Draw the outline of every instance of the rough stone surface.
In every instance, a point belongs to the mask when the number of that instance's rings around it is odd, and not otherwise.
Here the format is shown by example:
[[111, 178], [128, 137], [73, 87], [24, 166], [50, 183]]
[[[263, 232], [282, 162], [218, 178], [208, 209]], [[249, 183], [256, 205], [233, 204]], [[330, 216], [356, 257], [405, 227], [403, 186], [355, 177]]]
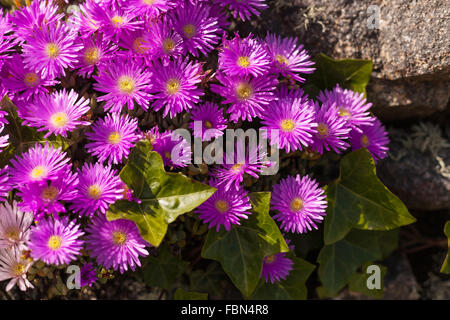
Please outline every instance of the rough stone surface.
[[[336, 59], [351, 58], [371, 59], [374, 63], [374, 71], [368, 89], [368, 97], [374, 105], [373, 112], [384, 121], [388, 120], [414, 118], [429, 116], [448, 109], [450, 94], [450, 43], [447, 38], [450, 28], [450, 2], [445, 0], [362, 0], [356, 1], [334, 0], [332, 6], [328, 0], [272, 0], [268, 2], [271, 9], [265, 11], [258, 21], [253, 22], [251, 27], [258, 27], [262, 36], [267, 29], [282, 35], [297, 36], [312, 55], [322, 52]], [[371, 29], [366, 26], [371, 13], [366, 10], [372, 5], [378, 5], [380, 9], [380, 20], [379, 29]]]

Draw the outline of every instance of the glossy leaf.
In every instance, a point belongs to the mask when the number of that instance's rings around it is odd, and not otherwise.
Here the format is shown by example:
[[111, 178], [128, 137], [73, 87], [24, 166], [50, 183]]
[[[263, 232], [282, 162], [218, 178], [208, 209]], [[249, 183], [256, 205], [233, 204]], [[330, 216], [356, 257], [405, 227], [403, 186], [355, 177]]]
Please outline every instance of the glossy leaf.
[[165, 171], [161, 157], [157, 152], [151, 151], [152, 147], [149, 141], [143, 140], [138, 142], [132, 150], [127, 164], [122, 170], [120, 174], [121, 179], [133, 190], [133, 193], [142, 203], [131, 202], [124, 200], [120, 200], [111, 205], [107, 213], [108, 220], [127, 219], [134, 221], [137, 225], [142, 237], [154, 246], [159, 246], [166, 233], [168, 225], [174, 221], [179, 216], [192, 210], [205, 201], [214, 193], [216, 189], [207, 185], [191, 179], [180, 173], [169, 173]]
[[263, 257], [280, 252], [285, 252], [289, 251], [285, 241], [278, 227], [269, 214], [270, 200], [270, 192], [251, 193], [252, 213], [247, 220], [243, 220], [241, 225], [233, 225], [229, 231], [225, 231], [223, 228], [217, 233], [213, 228], [209, 232], [202, 250], [202, 257], [208, 259], [219, 261], [223, 268], [234, 284], [242, 293], [246, 297], [250, 296], [258, 284], [262, 268]]
[[169, 290], [176, 279], [184, 272], [188, 265], [188, 262], [183, 261], [178, 257], [174, 255], [170, 252], [169, 248], [164, 246], [161, 249], [157, 257], [152, 257], [148, 258], [145, 268], [143, 272], [144, 281], [150, 286], [155, 286]]
[[174, 297], [175, 300], [207, 300], [208, 298], [208, 293], [192, 292], [185, 291], [181, 289], [177, 289], [175, 292]]
[[450, 263], [449, 259], [450, 253], [450, 221], [447, 221], [444, 228], [444, 232], [448, 239], [448, 252], [441, 269], [442, 274], [443, 273], [450, 274]]
[[325, 220], [325, 227], [324, 238], [325, 244], [331, 244], [344, 238], [352, 228], [364, 230], [391, 230], [415, 222], [415, 218], [411, 216], [406, 207], [399, 198], [389, 191], [387, 187], [378, 179], [373, 159], [367, 149], [360, 149], [350, 153], [343, 157], [340, 166], [340, 177], [334, 182], [329, 185], [326, 191], [328, 204], [327, 213]]
[[315, 266], [304, 260], [296, 257], [291, 253], [287, 255], [294, 263], [293, 268], [286, 279], [279, 282], [271, 283], [266, 283], [264, 279], [261, 278], [257, 287], [251, 298], [259, 300], [302, 300], [307, 298], [307, 289], [305, 283], [315, 268]]

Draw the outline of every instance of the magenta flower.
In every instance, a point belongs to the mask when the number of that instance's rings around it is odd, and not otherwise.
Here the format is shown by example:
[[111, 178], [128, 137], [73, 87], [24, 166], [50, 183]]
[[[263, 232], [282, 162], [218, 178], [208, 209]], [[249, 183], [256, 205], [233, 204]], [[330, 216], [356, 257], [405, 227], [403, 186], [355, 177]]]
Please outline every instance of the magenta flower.
[[90, 109], [89, 100], [79, 96], [73, 89], [68, 93], [64, 88], [62, 91], [53, 93], [52, 95], [40, 95], [33, 103], [29, 104], [24, 116], [24, 124], [27, 125], [38, 128], [38, 131], [48, 131], [44, 136], [45, 139], [52, 134], [59, 135], [66, 137], [68, 132], [72, 131], [78, 126], [83, 126], [90, 125], [90, 122], [80, 120]]
[[80, 214], [91, 217], [98, 212], [105, 214], [110, 204], [123, 197], [123, 184], [116, 170], [114, 170], [109, 166], [104, 166], [98, 163], [93, 165], [91, 164], [85, 163], [81, 170], [79, 170], [78, 175], [79, 182], [76, 189], [77, 189], [76, 197], [72, 200], [71, 210]]
[[183, 48], [183, 41], [180, 35], [174, 31], [173, 27], [168, 21], [168, 19], [164, 19], [163, 21], [153, 23], [150, 27], [150, 31], [146, 35], [145, 39], [151, 43], [151, 56], [153, 60], [161, 59], [164, 65], [170, 64], [170, 57], [176, 59], [182, 54]]
[[97, 101], [105, 101], [104, 109], [115, 113], [121, 111], [125, 104], [131, 110], [136, 102], [143, 110], [147, 110], [151, 96], [150, 91], [153, 82], [150, 75], [152, 75], [144, 65], [132, 59], [125, 59], [123, 56], [115, 59], [101, 69], [99, 76], [93, 76], [97, 83], [94, 83], [94, 89], [107, 94], [99, 97]]
[[139, 139], [139, 135], [135, 133], [138, 128], [137, 123], [137, 119], [124, 115], [115, 113], [111, 114], [107, 114], [105, 118], [97, 120], [92, 126], [92, 132], [86, 132], [86, 136], [91, 142], [86, 145], [86, 149], [93, 155], [97, 156], [100, 162], [108, 161], [109, 164], [118, 164], [122, 162], [125, 157], [127, 157], [135, 142]]
[[261, 129], [266, 130], [267, 135], [272, 145], [278, 144], [278, 148], [284, 148], [286, 152], [297, 150], [301, 150], [302, 146], [307, 147], [313, 142], [312, 138], [317, 126], [314, 111], [309, 100], [304, 97], [292, 99], [287, 97], [271, 102], [264, 111], [261, 117], [263, 126]]
[[311, 67], [315, 64], [310, 58], [305, 49], [303, 49], [303, 45], [297, 45], [297, 39], [292, 37], [282, 38], [274, 34], [268, 33], [265, 40], [267, 44], [267, 48], [270, 55], [274, 72], [279, 73], [285, 77], [291, 77], [295, 80], [301, 82], [306, 80], [298, 74], [309, 74], [311, 73], [316, 69]]
[[73, 68], [76, 60], [77, 52], [81, 49], [81, 45], [74, 42], [78, 34], [59, 22], [53, 25], [46, 25], [42, 27], [35, 27], [33, 30], [33, 35], [28, 38], [26, 43], [22, 45], [23, 49], [24, 65], [28, 68], [37, 72], [41, 73], [42, 77], [46, 78], [47, 76], [53, 79], [65, 75], [65, 68]]
[[97, 274], [97, 272], [92, 263], [85, 263], [80, 269], [80, 286], [82, 287], [87, 286], [91, 287], [97, 280], [98, 279]]
[[266, 48], [256, 39], [250, 34], [247, 38], [241, 39], [237, 33], [234, 38], [230, 40], [224, 39], [219, 55], [218, 66], [223, 72], [229, 76], [247, 76], [252, 75], [256, 77], [263, 75], [269, 72], [271, 67], [271, 61]]
[[127, 4], [127, 10], [133, 13], [137, 16], [145, 16], [149, 19], [154, 18], [158, 16], [163, 13], [165, 13], [176, 5], [176, 3], [170, 0], [130, 0], [126, 2]]
[[213, 187], [217, 188], [217, 191], [207, 200], [199, 206], [197, 208], [195, 212], [199, 214], [199, 218], [205, 223], [209, 223], [209, 228], [215, 227], [218, 233], [220, 228], [223, 225], [226, 231], [230, 230], [231, 225], [235, 224], [240, 225], [240, 219], [248, 219], [249, 211], [251, 208], [250, 202], [246, 191], [241, 187], [236, 190], [225, 190], [216, 180], [211, 179], [209, 184]]
[[264, 277], [266, 283], [270, 282], [272, 283], [279, 282], [286, 279], [293, 267], [294, 264], [292, 260], [286, 257], [286, 253], [281, 253], [281, 252], [273, 255], [267, 256], [263, 259], [263, 263], [262, 272], [260, 277], [262, 278]]
[[307, 176], [301, 177], [298, 174], [295, 178], [291, 176], [281, 180], [280, 183], [273, 186], [271, 202], [271, 208], [279, 212], [272, 217], [276, 220], [281, 222], [280, 228], [287, 232], [302, 233], [309, 231], [313, 228], [317, 229], [316, 223], [321, 222], [324, 218], [327, 205], [326, 196], [316, 181]]
[[190, 144], [185, 140], [181, 137], [176, 137], [171, 131], [167, 131], [156, 135], [152, 143], [153, 145], [153, 150], [159, 153], [162, 158], [164, 165], [170, 167], [175, 168], [179, 168], [188, 166], [191, 162], [192, 153]]
[[11, 191], [12, 187], [10, 184], [10, 180], [8, 172], [9, 171], [7, 166], [1, 169], [0, 170], [0, 201], [5, 201], [6, 197], [7, 198], [9, 191]]
[[48, 264], [60, 265], [67, 264], [76, 259], [76, 256], [79, 255], [83, 245], [83, 241], [79, 238], [85, 233], [80, 230], [80, 225], [76, 224], [75, 221], [69, 221], [68, 217], [64, 217], [60, 220], [42, 220], [34, 227], [32, 227], [30, 238], [29, 247], [31, 251], [31, 257], [35, 259], [39, 259]]
[[130, 269], [135, 272], [136, 266], [141, 266], [139, 258], [147, 256], [149, 252], [144, 248], [150, 245], [140, 236], [139, 231], [136, 225], [133, 221], [122, 219], [111, 221], [107, 221], [105, 216], [101, 215], [93, 218], [91, 223], [86, 229], [89, 234], [86, 239], [86, 248], [91, 251], [91, 256], [96, 258], [97, 262], [107, 269], [112, 268], [115, 270], [119, 269], [121, 274]]
[[121, 34], [119, 44], [120, 47], [126, 49], [126, 51], [120, 51], [117, 53], [125, 57], [123, 59], [128, 59], [133, 58], [141, 63], [141, 61], [145, 61], [146, 66], [150, 64], [152, 60], [152, 54], [151, 56], [152, 46], [151, 39], [153, 35], [146, 30], [142, 29], [130, 31], [125, 31]]
[[234, 122], [238, 122], [239, 119], [251, 121], [254, 118], [261, 117], [263, 110], [270, 102], [276, 98], [274, 94], [278, 80], [274, 77], [269, 75], [255, 78], [234, 76], [230, 77], [220, 72], [216, 77], [220, 82], [220, 85], [216, 84], [211, 84], [211, 90], [225, 98], [222, 104], [231, 104], [226, 112], [231, 114], [229, 119]]
[[218, 33], [220, 29], [218, 28], [217, 18], [211, 17], [210, 12], [210, 7], [207, 5], [202, 3], [192, 4], [186, 1], [183, 5], [178, 6], [173, 12], [172, 18], [172, 22], [175, 29], [183, 38], [183, 54], [188, 52], [197, 57], [200, 52], [206, 55], [209, 52], [213, 50], [215, 45], [219, 42], [219, 38]]
[[200, 63], [189, 62], [189, 60], [181, 57], [174, 61], [170, 61], [165, 67], [161, 61], [156, 61], [153, 65], [152, 71], [154, 75], [152, 92], [155, 93], [153, 97], [155, 100], [152, 106], [155, 111], [158, 111], [164, 107], [163, 117], [169, 114], [171, 118], [183, 111], [192, 109], [194, 105], [200, 101], [200, 96], [204, 95], [204, 91], [197, 86], [201, 81], [201, 73], [202, 69]]
[[389, 149], [388, 145], [390, 142], [388, 135], [384, 127], [378, 119], [374, 118], [371, 125], [360, 125], [358, 130], [353, 129], [350, 134], [350, 141], [352, 146], [352, 150], [356, 150], [362, 148], [367, 148], [371, 154], [375, 162], [386, 157]]
[[217, 0], [218, 4], [222, 6], [229, 6], [229, 8], [233, 13], [233, 18], [239, 18], [244, 21], [249, 20], [252, 15], [260, 16], [260, 11], [264, 10], [269, 7], [265, 2], [265, 0], [244, 0], [246, 1], [238, 0]]
[[313, 138], [312, 149], [322, 154], [324, 150], [330, 151], [331, 149], [337, 153], [347, 149], [350, 145], [345, 141], [349, 138], [350, 128], [347, 122], [344, 118], [339, 116], [338, 111], [335, 105], [330, 105], [328, 101], [320, 107], [316, 101], [314, 105], [315, 111], [315, 122], [317, 122], [316, 132], [314, 133]]
[[[206, 102], [203, 104], [199, 105], [192, 110], [191, 117], [191, 121], [189, 126], [193, 131], [194, 137], [198, 137], [202, 139], [202, 141], [208, 141], [212, 139], [223, 135], [224, 131], [227, 127], [227, 122], [223, 115], [223, 111], [217, 104], [210, 102]], [[201, 131], [195, 129], [196, 123], [199, 123], [201, 126]]]

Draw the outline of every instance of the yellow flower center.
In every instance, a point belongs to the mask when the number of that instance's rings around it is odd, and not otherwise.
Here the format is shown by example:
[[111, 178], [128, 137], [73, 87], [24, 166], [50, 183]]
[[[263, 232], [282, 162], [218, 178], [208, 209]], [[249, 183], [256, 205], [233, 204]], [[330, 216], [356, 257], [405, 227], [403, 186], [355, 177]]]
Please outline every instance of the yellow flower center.
[[180, 82], [176, 79], [170, 79], [167, 81], [166, 88], [167, 92], [171, 95], [172, 95], [176, 94], [179, 90], [180, 86]]
[[33, 168], [30, 174], [30, 177], [35, 180], [39, 180], [43, 178], [46, 175], [47, 171], [45, 167], [41, 166], [35, 166], [37, 167]]
[[364, 135], [361, 136], [361, 145], [364, 147], [368, 147], [370, 143], [368, 136], [364, 134]]
[[281, 64], [286, 64], [288, 63], [288, 59], [284, 56], [280, 54], [279, 54], [275, 56], [275, 59]]
[[287, 132], [292, 132], [295, 128], [295, 122], [291, 119], [286, 119], [281, 121], [281, 127], [282, 131]]
[[122, 245], [126, 242], [127, 238], [127, 236], [124, 232], [120, 231], [114, 231], [112, 234], [112, 240], [114, 244], [118, 245]]
[[15, 227], [11, 227], [7, 229], [6, 228], [5, 234], [6, 238], [11, 241], [14, 242], [15, 242], [19, 241], [20, 237], [20, 232], [19, 228]]
[[69, 119], [66, 113], [62, 112], [57, 112], [50, 117], [50, 121], [52, 125], [56, 128], [62, 128], [66, 126], [69, 120]]
[[111, 20], [112, 23], [118, 28], [120, 28], [123, 22], [123, 17], [119, 16], [114, 16]]
[[224, 200], [218, 200], [215, 202], [215, 206], [217, 210], [221, 213], [225, 213], [229, 208], [229, 207], [228, 203]]
[[191, 38], [195, 35], [196, 29], [194, 25], [192, 24], [188, 24], [183, 27], [183, 30], [187, 38]]
[[343, 116], [342, 117], [346, 116], [350, 116], [351, 114], [346, 108], [342, 107], [340, 107], [338, 112], [339, 116]]
[[238, 96], [241, 100], [245, 100], [250, 98], [253, 92], [252, 86], [250, 84], [246, 83], [242, 83], [237, 86], [236, 91]]
[[36, 73], [26, 73], [25, 77], [24, 78], [24, 82], [28, 87], [33, 88], [39, 83], [39, 79]]
[[233, 171], [240, 171], [240, 170], [243, 166], [243, 164], [236, 164], [232, 166], [231, 169]]
[[118, 87], [121, 92], [128, 94], [132, 94], [135, 88], [135, 82], [131, 77], [127, 76], [121, 76], [118, 80]]
[[59, 54], [59, 50], [58, 46], [54, 43], [48, 43], [45, 48], [46, 54], [51, 58], [56, 58]]
[[149, 43], [142, 38], [142, 37], [139, 37], [135, 39], [133, 43], [133, 49], [137, 52], [141, 54], [143, 54], [147, 52], [149, 48], [145, 46], [145, 44]]
[[58, 194], [58, 190], [57, 188], [53, 186], [48, 186], [50, 187], [45, 188], [42, 192], [41, 196], [44, 200], [51, 201], [55, 200]]
[[293, 199], [290, 204], [290, 207], [292, 211], [296, 212], [300, 211], [303, 207], [303, 200], [297, 197]]
[[92, 199], [99, 199], [102, 193], [102, 191], [100, 187], [96, 184], [92, 184], [88, 189], [88, 196]]
[[168, 38], [164, 40], [163, 44], [163, 48], [166, 53], [170, 52], [171, 51], [175, 48], [175, 41], [173, 39], [169, 38]]
[[56, 251], [57, 250], [61, 247], [62, 243], [62, 240], [60, 236], [54, 235], [50, 237], [48, 241], [48, 247], [52, 250]]
[[266, 257], [265, 262], [270, 264], [274, 262], [275, 260], [275, 255], [271, 255], [271, 256]]
[[85, 51], [84, 56], [86, 63], [92, 65], [96, 64], [99, 60], [100, 56], [100, 52], [98, 48], [96, 47], [93, 47], [89, 48]]
[[164, 154], [166, 158], [171, 159], [171, 153], [167, 151], [164, 153]]
[[154, 0], [143, 0], [144, 3], [150, 6], [152, 6], [154, 2]]
[[328, 135], [328, 127], [327, 125], [323, 123], [319, 123], [317, 129], [318, 133], [323, 137], [327, 137]]
[[210, 121], [206, 120], [204, 123], [205, 127], [210, 128], [212, 128], [212, 125]]
[[120, 143], [121, 141], [121, 135], [117, 132], [112, 132], [108, 137], [108, 142], [111, 144], [115, 145]]
[[25, 272], [25, 265], [21, 263], [19, 263], [15, 265], [13, 269], [13, 274], [18, 277], [24, 274]]
[[250, 61], [248, 57], [244, 56], [240, 56], [238, 59], [237, 63], [239, 67], [245, 68], [249, 67], [250, 63]]

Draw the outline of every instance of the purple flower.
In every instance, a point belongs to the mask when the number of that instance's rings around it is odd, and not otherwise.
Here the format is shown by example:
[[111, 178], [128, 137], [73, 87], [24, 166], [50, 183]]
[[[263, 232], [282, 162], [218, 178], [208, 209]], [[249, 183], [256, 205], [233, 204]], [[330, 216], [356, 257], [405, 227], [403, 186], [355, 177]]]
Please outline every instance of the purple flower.
[[122, 187], [123, 184], [116, 170], [114, 170], [109, 166], [104, 166], [98, 163], [93, 165], [86, 162], [78, 174], [79, 180], [76, 197], [72, 200], [71, 210], [77, 212], [81, 215], [85, 215], [91, 217], [98, 212], [105, 214], [110, 204], [114, 203], [117, 200], [122, 198], [124, 189]]
[[317, 122], [316, 132], [313, 137], [312, 149], [322, 154], [325, 150], [329, 151], [331, 149], [338, 153], [348, 148], [349, 144], [345, 140], [349, 139], [350, 128], [347, 122], [344, 118], [339, 116], [338, 111], [335, 105], [330, 105], [328, 101], [320, 107], [318, 102], [315, 102], [315, 122]]
[[271, 61], [265, 46], [262, 45], [258, 40], [253, 38], [251, 34], [246, 38], [241, 39], [237, 33], [234, 38], [230, 40], [224, 39], [219, 55], [218, 66], [222, 71], [224, 73], [229, 76], [247, 76], [252, 75], [256, 77], [268, 73], [271, 67]]
[[[199, 105], [192, 110], [190, 127], [194, 132], [194, 137], [198, 137], [202, 139], [202, 141], [208, 141], [212, 139], [223, 135], [224, 131], [227, 127], [227, 122], [223, 115], [223, 111], [217, 104], [210, 102], [206, 102], [203, 104]], [[201, 124], [201, 131], [195, 129], [196, 122]]]
[[293, 268], [293, 264], [294, 264], [292, 260], [286, 257], [286, 253], [281, 253], [281, 252], [273, 255], [267, 256], [263, 259], [263, 263], [262, 272], [260, 277], [262, 278], [264, 277], [266, 283], [271, 282], [272, 284], [276, 282], [280, 282], [281, 280], [285, 280], [288, 275]]
[[5, 200], [7, 197], [9, 192], [12, 188], [10, 184], [10, 180], [8, 172], [8, 167], [3, 167], [5, 168], [0, 169], [0, 201], [5, 201]]
[[65, 75], [65, 68], [73, 68], [76, 60], [76, 52], [80, 50], [81, 46], [75, 43], [76, 33], [59, 22], [53, 25], [48, 25], [41, 27], [35, 27], [33, 30], [33, 35], [28, 38], [26, 43], [22, 45], [23, 49], [24, 63], [26, 67], [42, 74], [43, 79], [47, 77], [54, 78]]
[[225, 98], [222, 104], [231, 104], [226, 112], [231, 114], [230, 120], [237, 123], [239, 119], [252, 121], [252, 118], [260, 117], [264, 109], [271, 101], [275, 99], [274, 91], [278, 82], [276, 78], [270, 75], [254, 78], [249, 76], [245, 77], [233, 76], [227, 76], [220, 72], [216, 77], [220, 82], [222, 84], [211, 84], [211, 90]]
[[317, 223], [323, 220], [325, 215], [325, 210], [327, 206], [326, 197], [323, 190], [319, 186], [317, 182], [307, 176], [301, 177], [298, 174], [295, 178], [291, 176], [281, 180], [280, 183], [273, 186], [271, 204], [271, 208], [279, 212], [272, 217], [276, 220], [281, 222], [281, 229], [288, 232], [303, 233], [312, 230], [311, 226], [317, 230]]
[[91, 256], [96, 258], [98, 264], [102, 264], [107, 269], [112, 268], [115, 270], [119, 269], [121, 274], [130, 269], [135, 272], [136, 266], [141, 266], [139, 258], [141, 256], [145, 257], [149, 254], [145, 247], [150, 245], [140, 236], [139, 231], [136, 225], [133, 221], [122, 219], [111, 221], [107, 221], [105, 216], [101, 215], [93, 218], [92, 223], [88, 225], [87, 230], [89, 234], [86, 239], [86, 248], [91, 251]]
[[338, 83], [332, 91], [325, 90], [324, 92], [320, 92], [318, 99], [323, 103], [327, 103], [334, 104], [338, 110], [338, 114], [345, 119], [351, 127], [359, 131], [359, 126], [364, 125], [373, 125], [374, 118], [370, 116], [370, 112], [368, 111], [372, 105], [371, 103], [367, 103], [363, 93], [359, 93], [346, 89], [342, 89]]
[[353, 129], [350, 134], [350, 141], [352, 146], [352, 150], [363, 148], [367, 148], [371, 154], [375, 162], [386, 157], [389, 149], [388, 145], [390, 141], [387, 133], [384, 127], [378, 119], [374, 118], [371, 125], [360, 125], [358, 130]]
[[166, 131], [166, 132], [158, 134], [152, 142], [153, 146], [153, 150], [159, 153], [163, 160], [164, 166], [168, 166], [174, 168], [179, 168], [188, 166], [191, 162], [191, 158], [192, 154], [190, 146], [181, 136], [176, 136], [170, 131]]
[[61, 147], [56, 149], [46, 141], [44, 146], [37, 144], [26, 152], [18, 156], [11, 160], [11, 166], [8, 170], [10, 175], [10, 182], [13, 187], [20, 187], [26, 184], [34, 182], [42, 182], [46, 180], [54, 180], [59, 179], [60, 174], [70, 169], [69, 158], [65, 158], [66, 154], [62, 152]]
[[79, 239], [84, 233], [80, 229], [80, 225], [76, 224], [75, 221], [69, 221], [68, 217], [64, 217], [60, 220], [57, 219], [53, 220], [42, 220], [34, 227], [32, 229], [30, 237], [29, 248], [31, 251], [31, 257], [35, 259], [39, 259], [48, 264], [53, 264], [58, 265], [67, 264], [76, 259], [76, 256], [79, 255], [83, 245], [83, 241]]
[[272, 145], [278, 144], [279, 148], [284, 148], [286, 152], [297, 149], [301, 150], [303, 146], [307, 147], [313, 142], [312, 138], [317, 126], [314, 111], [309, 100], [304, 97], [298, 98], [290, 98], [286, 97], [271, 102], [264, 111], [261, 117], [263, 126], [261, 129], [267, 130], [267, 134]]
[[125, 57], [127, 59], [134, 58], [135, 60], [141, 62], [143, 59], [148, 66], [151, 62], [151, 51], [152, 47], [151, 42], [152, 35], [146, 30], [142, 29], [131, 31], [125, 31], [121, 34], [119, 44], [120, 47], [126, 49], [126, 51], [119, 51], [118, 53]]
[[148, 18], [153, 18], [158, 16], [163, 13], [165, 13], [176, 5], [176, 3], [170, 0], [130, 0], [126, 2], [127, 4], [127, 10], [133, 13], [137, 16], [145, 16]]
[[91, 142], [86, 145], [88, 152], [98, 157], [99, 161], [103, 162], [107, 160], [109, 164], [118, 164], [122, 162], [125, 156], [127, 157], [134, 143], [139, 139], [139, 135], [135, 133], [138, 128], [137, 119], [124, 115], [114, 113], [112, 114], [107, 114], [105, 118], [97, 120], [92, 126], [92, 132], [86, 132], [86, 136]]
[[64, 88], [62, 91], [53, 93], [52, 95], [40, 95], [33, 103], [29, 104], [24, 116], [24, 124], [27, 125], [38, 128], [38, 131], [48, 131], [44, 136], [45, 139], [52, 134], [59, 135], [66, 137], [68, 132], [73, 131], [77, 126], [90, 125], [90, 122], [78, 120], [90, 110], [89, 100], [79, 96], [73, 89], [68, 93]]
[[66, 212], [63, 201], [70, 201], [74, 199], [76, 195], [76, 191], [75, 187], [78, 182], [76, 174], [73, 174], [70, 170], [66, 170], [61, 173], [58, 179], [41, 182], [32, 182], [18, 187], [19, 190], [17, 195], [22, 198], [22, 202], [18, 204], [22, 210], [33, 212], [36, 220], [40, 220], [47, 214], [52, 214], [57, 219], [57, 213], [62, 212]]
[[79, 39], [78, 42], [81, 46], [81, 50], [77, 52], [77, 59], [74, 65], [74, 69], [79, 69], [77, 73], [83, 77], [88, 77], [92, 75], [95, 69], [95, 67], [99, 68], [104, 69], [109, 61], [113, 58], [115, 53], [117, 52], [118, 48], [115, 44], [105, 39], [102, 34], [98, 34], [95, 36], [91, 36], [84, 38]]
[[10, 291], [13, 287], [17, 284], [21, 291], [26, 291], [27, 288], [34, 288], [32, 284], [28, 281], [27, 277], [27, 273], [33, 262], [23, 256], [22, 252], [16, 248], [11, 249], [0, 249], [0, 281], [11, 279], [5, 289], [6, 292]]
[[84, 263], [80, 270], [80, 286], [82, 287], [87, 286], [91, 287], [97, 280], [97, 272], [92, 263]]
[[115, 59], [101, 69], [99, 76], [93, 76], [97, 83], [94, 83], [94, 89], [107, 94], [99, 97], [97, 101], [106, 101], [105, 105], [103, 106], [105, 110], [113, 112], [120, 112], [125, 104], [129, 109], [133, 109], [136, 102], [143, 110], [147, 110], [151, 96], [150, 91], [152, 84], [151, 74], [143, 64], [131, 59], [126, 59], [122, 57]]
[[201, 81], [201, 64], [192, 62], [187, 59], [183, 60], [181, 57], [174, 61], [170, 61], [165, 67], [161, 61], [155, 61], [152, 69], [154, 76], [152, 80], [153, 84], [152, 93], [153, 91], [155, 102], [151, 105], [156, 112], [164, 108], [163, 116], [170, 114], [171, 118], [182, 111], [192, 109], [194, 105], [200, 101], [200, 96], [204, 95], [204, 91], [197, 86]]
[[8, 202], [0, 205], [0, 249], [7, 249], [16, 248], [20, 250], [26, 250], [30, 231], [30, 227], [33, 222], [33, 214], [29, 212], [19, 210], [15, 200], [11, 206]]
[[217, 233], [221, 226], [224, 226], [225, 230], [229, 231], [232, 224], [240, 225], [240, 219], [247, 219], [250, 212], [247, 211], [251, 209], [250, 202], [246, 191], [241, 187], [236, 190], [227, 190], [215, 180], [211, 179], [209, 184], [213, 187], [217, 188], [217, 191], [207, 200], [199, 206], [197, 208], [195, 212], [199, 214], [199, 218], [205, 223], [209, 223], [209, 228], [217, 227], [216, 228]]
[[183, 41], [180, 35], [173, 30], [172, 24], [168, 23], [168, 19], [164, 19], [162, 22], [160, 21], [153, 23], [150, 27], [150, 32], [146, 33], [146, 37], [145, 39], [151, 43], [151, 57], [155, 60], [159, 58], [161, 59], [164, 65], [166, 65], [169, 63], [171, 56], [175, 59], [181, 55], [183, 50]]
[[222, 6], [229, 6], [230, 11], [233, 11], [233, 17], [235, 18], [239, 17], [242, 21], [249, 20], [252, 15], [260, 16], [260, 10], [264, 10], [269, 7], [265, 2], [265, 0], [244, 0], [246, 1], [238, 0], [217, 0], [218, 4]]
[[285, 38], [282, 38], [274, 34], [268, 33], [265, 40], [267, 44], [268, 51], [271, 58], [274, 72], [279, 73], [285, 77], [291, 77], [297, 81], [303, 82], [306, 80], [297, 74], [299, 73], [310, 74], [316, 69], [311, 67], [315, 63], [309, 59], [311, 58], [303, 48], [303, 45], [297, 45], [297, 39], [289, 37]]
[[214, 45], [218, 44], [219, 38], [218, 34], [219, 30], [217, 18], [211, 17], [210, 12], [210, 7], [207, 5], [202, 3], [192, 4], [186, 1], [183, 5], [178, 6], [173, 12], [172, 19], [172, 23], [176, 31], [182, 36], [184, 53], [188, 52], [197, 57], [200, 52], [206, 55], [209, 52], [214, 49]]
[[25, 67], [21, 55], [15, 53], [8, 64], [8, 72], [7, 77], [3, 77], [2, 80], [3, 84], [7, 90], [18, 94], [17, 98], [26, 102], [30, 101], [38, 95], [48, 93], [47, 87], [51, 87], [59, 82], [49, 77], [42, 77], [41, 74]]

